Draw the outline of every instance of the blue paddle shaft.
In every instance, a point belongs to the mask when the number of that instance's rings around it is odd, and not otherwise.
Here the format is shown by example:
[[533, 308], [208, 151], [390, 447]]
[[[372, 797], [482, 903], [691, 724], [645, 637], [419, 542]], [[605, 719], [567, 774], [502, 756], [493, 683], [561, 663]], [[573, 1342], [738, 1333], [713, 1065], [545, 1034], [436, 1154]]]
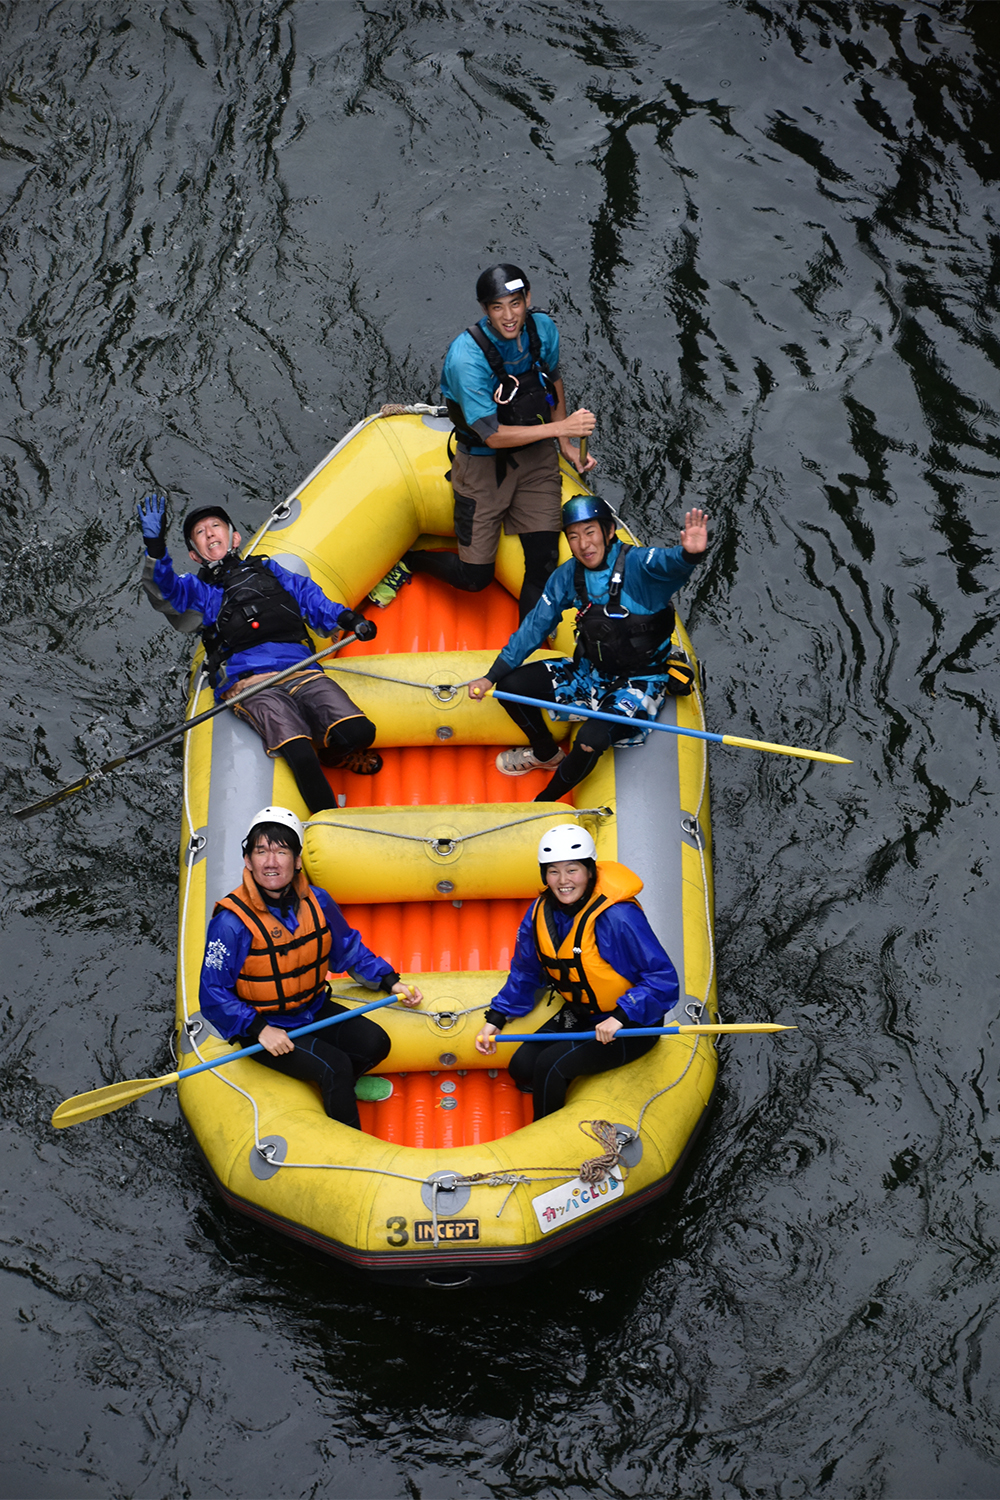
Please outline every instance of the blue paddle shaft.
[[696, 738], [713, 743], [724, 744], [726, 739], [722, 734], [692, 729], [654, 721], [634, 719], [587, 708], [574, 704], [560, 704], [505, 692], [495, 687], [492, 695], [498, 699], [540, 708], [578, 715], [588, 718], [627, 726], [638, 732], [659, 731]]
[[[493, 1039], [497, 1042], [528, 1042], [552, 1040], [596, 1040], [596, 1031], [574, 1032], [565, 1031], [556, 1033], [512, 1034], [508, 1036], [498, 1031]], [[679, 1026], [656, 1028], [640, 1028], [624, 1027], [614, 1036], [618, 1036], [623, 1033], [629, 1037], [676, 1035], [681, 1031]]]
[[[379, 1000], [335, 1016], [320, 1020], [287, 1033], [290, 1038], [296, 1038], [309, 1034], [393, 1003], [399, 997], [394, 993]], [[245, 1058], [266, 1050], [260, 1042], [225, 1056], [198, 1064], [180, 1071], [177, 1075], [177, 1080]]]

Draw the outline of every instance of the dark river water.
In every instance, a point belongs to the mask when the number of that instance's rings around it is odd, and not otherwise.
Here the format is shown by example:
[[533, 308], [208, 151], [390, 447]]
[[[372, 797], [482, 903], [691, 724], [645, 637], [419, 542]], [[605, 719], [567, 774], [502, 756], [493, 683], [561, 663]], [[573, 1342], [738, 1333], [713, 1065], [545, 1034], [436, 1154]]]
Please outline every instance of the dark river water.
[[[997, 575], [1000, 5], [727, 0], [533, 0], [4, 0], [0, 5], [0, 439], [5, 666], [2, 1071], [2, 1497], [42, 1497], [668, 1497], [888, 1500], [1000, 1495], [999, 1135], [997, 1022]], [[720, 1001], [726, 1017], [798, 1022], [785, 1038], [727, 1043], [719, 1100], [686, 1181], [670, 1201], [537, 1279], [475, 1298], [384, 1290], [307, 1259], [224, 1210], [203, 1178], [171, 1095], [61, 1134], [47, 1124], [57, 1101], [100, 1083], [170, 1068], [180, 753], [161, 752], [26, 825], [8, 812], [181, 717], [188, 648], [140, 600], [135, 498], [156, 485], [175, 506], [224, 501], [251, 530], [358, 418], [381, 402], [434, 399], [445, 345], [473, 316], [476, 272], [500, 257], [522, 264], [562, 327], [567, 391], [596, 411], [603, 490], [650, 539], [674, 542], [683, 508], [705, 503], [713, 517], [711, 556], [683, 605], [708, 672], [710, 728], [838, 751], [855, 764], [832, 768], [726, 749], [712, 753]]]

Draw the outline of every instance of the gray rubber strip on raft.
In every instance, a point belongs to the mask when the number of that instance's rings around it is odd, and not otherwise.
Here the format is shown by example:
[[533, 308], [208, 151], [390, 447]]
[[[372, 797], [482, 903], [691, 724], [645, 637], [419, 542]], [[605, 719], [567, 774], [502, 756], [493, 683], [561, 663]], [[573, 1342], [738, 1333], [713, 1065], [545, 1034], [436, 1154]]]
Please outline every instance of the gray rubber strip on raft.
[[[619, 861], [635, 871], [645, 883], [639, 899], [651, 925], [681, 977], [685, 973], [684, 958], [681, 849], [682, 842], [677, 736], [652, 732], [643, 746], [613, 750], [614, 760]], [[676, 700], [668, 697], [657, 719], [661, 722], [676, 724]]]
[[[232, 713], [218, 715], [213, 724], [206, 857], [206, 924], [211, 918], [215, 902], [241, 884], [243, 873], [242, 843], [254, 815], [272, 801], [274, 769], [256, 732]], [[309, 578], [309, 569], [304, 560], [292, 554], [280, 554], [274, 559], [292, 573]]]
[[211, 918], [214, 906], [220, 898], [240, 885], [243, 873], [242, 843], [254, 815], [272, 801], [274, 769], [256, 732], [232, 713], [224, 713], [213, 721], [210, 792], [207, 828], [206, 866], [206, 924]]

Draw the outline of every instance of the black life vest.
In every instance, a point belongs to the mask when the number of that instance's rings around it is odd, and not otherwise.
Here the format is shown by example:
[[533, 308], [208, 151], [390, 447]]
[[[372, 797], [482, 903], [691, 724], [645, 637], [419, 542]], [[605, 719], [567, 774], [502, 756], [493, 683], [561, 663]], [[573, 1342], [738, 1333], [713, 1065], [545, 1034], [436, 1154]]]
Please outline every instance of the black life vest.
[[[526, 319], [531, 365], [527, 373], [517, 376], [508, 373], [500, 353], [493, 341], [478, 323], [466, 329], [486, 358], [497, 384], [494, 393], [499, 425], [528, 426], [551, 422], [556, 398], [548, 366], [542, 358], [540, 338], [533, 315], [529, 310]], [[467, 448], [484, 446], [483, 439], [467, 424], [461, 405], [446, 397], [448, 414], [453, 423], [458, 442]], [[508, 456], [518, 449], [504, 449], [503, 454]]]
[[574, 571], [574, 586], [580, 606], [576, 620], [577, 645], [573, 661], [578, 662], [584, 657], [604, 671], [623, 677], [637, 676], [644, 672], [663, 671], [671, 648], [671, 637], [675, 622], [675, 611], [671, 604], [652, 615], [631, 614], [620, 601], [627, 556], [632, 548], [622, 542], [608, 588], [608, 602], [604, 607], [594, 603], [589, 596], [584, 565], [577, 560]]
[[206, 663], [214, 686], [219, 667], [232, 656], [262, 643], [292, 643], [310, 645], [310, 640], [297, 602], [266, 565], [266, 559], [258, 554], [242, 559], [231, 552], [217, 569], [203, 568], [198, 575], [207, 583], [223, 589], [224, 596], [216, 622], [200, 631], [206, 653]]

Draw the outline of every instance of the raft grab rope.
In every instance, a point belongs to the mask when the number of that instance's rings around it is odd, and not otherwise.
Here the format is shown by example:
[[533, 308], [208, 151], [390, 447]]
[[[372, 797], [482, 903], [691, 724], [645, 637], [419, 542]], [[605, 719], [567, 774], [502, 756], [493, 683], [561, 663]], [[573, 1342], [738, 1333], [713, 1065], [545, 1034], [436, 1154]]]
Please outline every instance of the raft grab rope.
[[620, 1153], [636, 1134], [630, 1131], [623, 1133], [621, 1140], [614, 1125], [607, 1120], [578, 1121], [579, 1130], [605, 1148], [602, 1155], [586, 1160], [581, 1164], [578, 1175], [584, 1183], [595, 1184], [600, 1182], [613, 1171], [617, 1169], [623, 1181], [628, 1177], [628, 1168], [620, 1159]]
[[406, 404], [384, 403], [376, 415], [382, 418], [406, 414], [418, 414], [442, 417], [447, 415], [447, 407], [423, 403]]
[[[450, 855], [458, 845], [476, 838], [501, 831], [545, 818], [551, 820], [552, 814], [551, 810], [506, 822], [502, 824], [445, 839], [405, 833], [392, 829], [349, 824], [338, 819], [333, 820], [313, 818], [306, 821], [304, 827], [324, 826], [416, 842], [430, 846], [440, 855]], [[573, 809], [577, 816], [591, 815], [599, 817], [612, 817], [614, 812], [608, 807]]]
[[408, 679], [401, 679], [379, 673], [364, 672], [359, 670], [337, 667], [337, 670], [345, 674], [377, 681], [407, 686], [418, 690], [431, 692], [438, 701], [446, 703], [451, 701], [462, 688], [466, 688], [479, 679], [468, 679], [454, 684], [442, 683], [438, 684], [414, 682]]

